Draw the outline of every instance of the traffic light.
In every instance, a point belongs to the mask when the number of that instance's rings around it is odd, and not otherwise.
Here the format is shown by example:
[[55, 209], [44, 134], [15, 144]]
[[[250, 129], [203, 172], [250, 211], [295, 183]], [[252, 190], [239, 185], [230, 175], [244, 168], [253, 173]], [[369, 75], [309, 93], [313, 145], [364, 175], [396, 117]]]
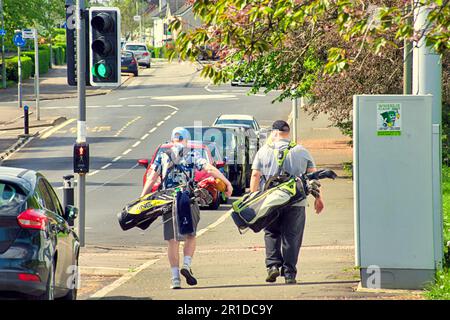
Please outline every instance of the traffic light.
[[90, 55], [90, 82], [92, 86], [118, 86], [121, 82], [121, 56], [120, 52], [121, 48], [120, 43], [121, 38], [120, 33], [120, 11], [118, 8], [106, 7], [91, 7], [89, 11], [90, 31], [89, 29]]
[[74, 159], [73, 158], [74, 167], [74, 172], [77, 173], [88, 173], [89, 171], [89, 145], [86, 143], [76, 143], [74, 146], [74, 155], [73, 153]]

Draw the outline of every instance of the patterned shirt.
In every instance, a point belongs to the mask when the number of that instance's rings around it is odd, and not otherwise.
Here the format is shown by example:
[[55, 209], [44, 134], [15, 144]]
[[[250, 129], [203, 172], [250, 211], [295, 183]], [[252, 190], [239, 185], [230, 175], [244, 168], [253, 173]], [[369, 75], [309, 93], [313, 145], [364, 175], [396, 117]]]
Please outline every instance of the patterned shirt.
[[201, 153], [196, 150], [188, 148], [179, 149], [174, 147], [158, 154], [151, 168], [162, 177], [161, 189], [173, 188], [185, 184], [195, 176], [195, 170], [201, 171], [208, 162], [206, 159], [202, 158]]

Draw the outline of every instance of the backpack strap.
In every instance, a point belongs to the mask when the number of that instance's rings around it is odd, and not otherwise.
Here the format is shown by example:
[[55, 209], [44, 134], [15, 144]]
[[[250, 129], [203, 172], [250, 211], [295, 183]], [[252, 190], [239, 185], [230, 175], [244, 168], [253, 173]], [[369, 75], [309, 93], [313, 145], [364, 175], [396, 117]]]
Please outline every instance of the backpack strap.
[[292, 149], [297, 145], [294, 141], [290, 141], [292, 142], [289, 142], [288, 146], [282, 150], [274, 148], [274, 152], [275, 158], [277, 162], [278, 166], [278, 171], [277, 175], [281, 175], [283, 172], [284, 171], [283, 166], [285, 160], [291, 149]]

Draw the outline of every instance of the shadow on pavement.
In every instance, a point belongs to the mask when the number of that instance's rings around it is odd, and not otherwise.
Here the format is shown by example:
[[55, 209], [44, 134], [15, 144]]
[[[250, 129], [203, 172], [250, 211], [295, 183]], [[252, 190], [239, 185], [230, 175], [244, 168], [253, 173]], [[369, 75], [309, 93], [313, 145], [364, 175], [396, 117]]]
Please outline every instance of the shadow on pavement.
[[299, 282], [296, 284], [292, 284], [288, 285], [283, 283], [263, 284], [258, 284], [236, 285], [230, 285], [214, 286], [194, 287], [188, 288], [193, 290], [216, 289], [234, 288], [257, 287], [261, 287], [284, 286], [293, 286], [316, 285], [322, 285], [345, 284], [355, 284], [359, 283], [359, 280], [348, 280], [344, 281], [334, 281], [312, 282]]

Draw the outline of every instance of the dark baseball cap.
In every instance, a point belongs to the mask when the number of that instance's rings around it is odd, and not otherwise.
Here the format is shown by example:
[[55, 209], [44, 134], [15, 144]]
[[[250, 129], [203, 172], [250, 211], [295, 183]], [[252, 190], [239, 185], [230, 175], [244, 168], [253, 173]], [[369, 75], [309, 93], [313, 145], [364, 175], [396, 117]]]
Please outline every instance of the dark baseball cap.
[[282, 120], [276, 120], [272, 125], [272, 129], [274, 130], [278, 130], [284, 132], [290, 132], [290, 128], [288, 123], [286, 121]]

